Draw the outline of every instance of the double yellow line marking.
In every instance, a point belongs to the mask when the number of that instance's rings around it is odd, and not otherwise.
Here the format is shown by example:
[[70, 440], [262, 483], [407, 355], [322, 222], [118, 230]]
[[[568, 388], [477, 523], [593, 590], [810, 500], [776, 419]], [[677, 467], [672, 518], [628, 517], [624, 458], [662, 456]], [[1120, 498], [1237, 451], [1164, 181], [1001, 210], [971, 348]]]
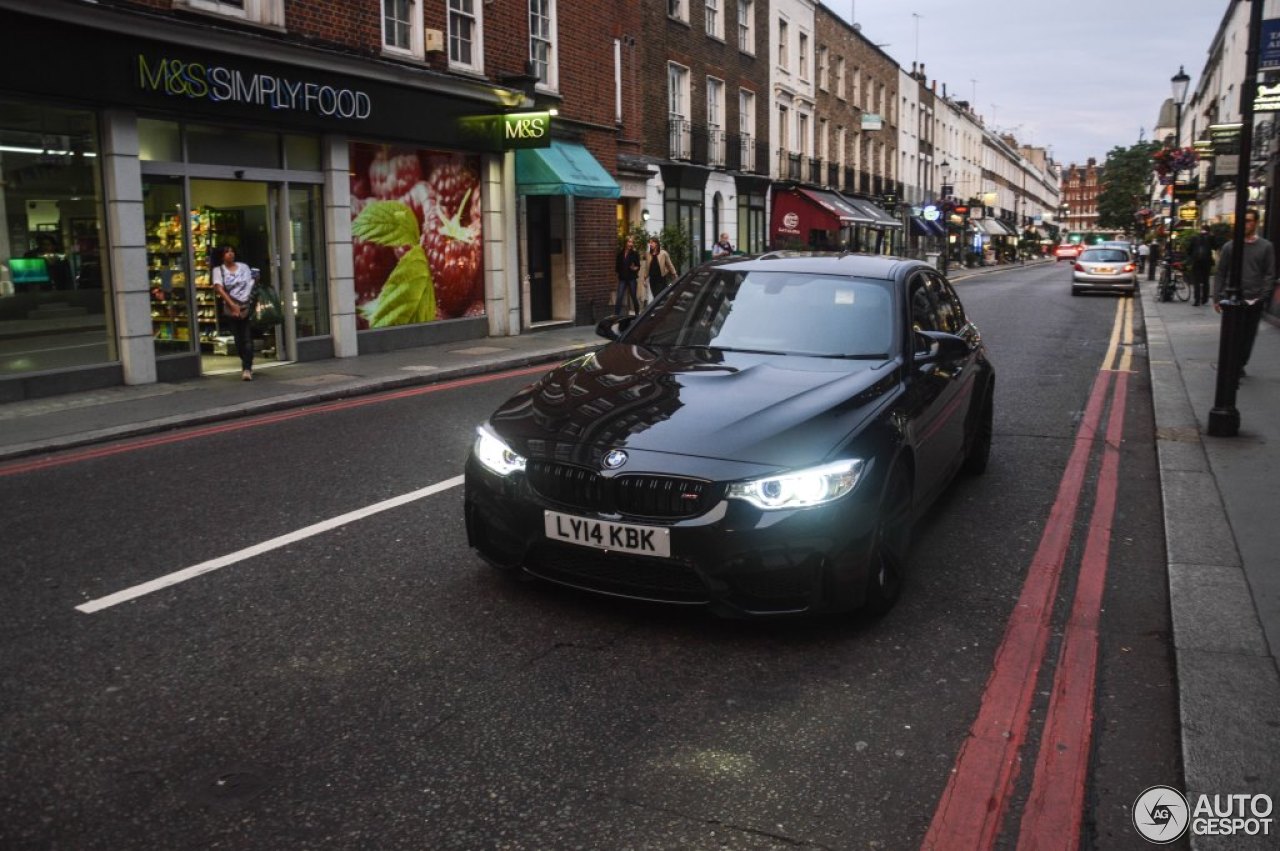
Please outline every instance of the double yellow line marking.
[[1106, 370], [1125, 372], [1132, 372], [1133, 320], [1135, 297], [1118, 299], [1112, 333], [1102, 368]]

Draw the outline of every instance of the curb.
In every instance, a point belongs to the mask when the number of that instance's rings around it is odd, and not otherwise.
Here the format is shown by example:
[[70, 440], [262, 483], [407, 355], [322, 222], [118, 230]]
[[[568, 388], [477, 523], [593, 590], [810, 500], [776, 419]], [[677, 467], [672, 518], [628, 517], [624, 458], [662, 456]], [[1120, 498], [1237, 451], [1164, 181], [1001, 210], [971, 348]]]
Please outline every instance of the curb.
[[105, 442], [137, 437], [180, 428], [226, 421], [403, 388], [429, 385], [472, 376], [569, 359], [591, 348], [577, 345], [572, 347], [441, 369], [432, 372], [363, 379], [338, 386], [274, 396], [242, 403], [89, 431], [69, 436], [0, 447], [0, 463], [36, 454], [72, 449]]

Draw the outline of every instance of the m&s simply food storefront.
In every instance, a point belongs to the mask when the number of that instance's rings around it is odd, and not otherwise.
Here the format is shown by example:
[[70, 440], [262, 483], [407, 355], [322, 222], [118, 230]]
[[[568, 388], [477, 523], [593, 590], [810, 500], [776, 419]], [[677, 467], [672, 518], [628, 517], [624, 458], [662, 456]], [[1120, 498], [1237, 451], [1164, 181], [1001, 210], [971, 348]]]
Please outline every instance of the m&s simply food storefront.
[[[488, 84], [353, 60], [230, 31], [217, 31], [192, 48], [192, 27], [155, 18], [139, 29], [124, 18], [83, 12], [69, 20], [6, 12], [6, 49], [0, 59], [0, 339], [0, 402], [123, 383], [134, 384], [235, 370], [233, 351], [209, 279], [221, 248], [229, 246], [281, 295], [279, 322], [256, 331], [259, 362], [317, 359], [519, 331], [519, 292], [511, 305], [506, 273], [518, 265], [514, 244], [502, 231], [515, 231], [514, 152], [505, 152], [494, 118], [519, 108], [524, 94]], [[57, 43], [59, 55], [83, 57], [79, 62], [48, 62], [48, 45]]]

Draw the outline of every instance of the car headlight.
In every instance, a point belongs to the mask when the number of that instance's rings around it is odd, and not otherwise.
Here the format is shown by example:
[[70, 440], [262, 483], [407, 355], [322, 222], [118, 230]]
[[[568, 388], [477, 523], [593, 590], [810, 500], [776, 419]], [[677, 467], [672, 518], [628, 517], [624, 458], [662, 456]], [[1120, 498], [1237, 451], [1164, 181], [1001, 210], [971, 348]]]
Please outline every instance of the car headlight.
[[745, 500], [762, 509], [806, 508], [825, 504], [840, 498], [852, 491], [860, 479], [865, 466], [862, 459], [849, 459], [820, 466], [732, 484], [728, 491], [728, 497]]
[[526, 470], [526, 459], [514, 452], [501, 440], [486, 428], [482, 426], [477, 428], [477, 435], [473, 449], [476, 459], [489, 470], [501, 476], [506, 476], [514, 472]]

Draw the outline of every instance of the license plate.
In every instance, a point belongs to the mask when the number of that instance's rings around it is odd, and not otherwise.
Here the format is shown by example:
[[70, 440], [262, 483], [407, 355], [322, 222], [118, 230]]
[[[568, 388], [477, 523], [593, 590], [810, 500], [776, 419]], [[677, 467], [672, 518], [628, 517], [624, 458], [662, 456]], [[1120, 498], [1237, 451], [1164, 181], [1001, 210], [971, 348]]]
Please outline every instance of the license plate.
[[1113, 267], [1096, 267], [1093, 271], [1097, 274], [1101, 274], [1105, 275], [1114, 274], [1117, 270]]
[[544, 528], [546, 536], [550, 539], [608, 551], [616, 551], [661, 558], [670, 558], [670, 549], [669, 530], [665, 528], [611, 522], [570, 515], [552, 511], [544, 511]]

